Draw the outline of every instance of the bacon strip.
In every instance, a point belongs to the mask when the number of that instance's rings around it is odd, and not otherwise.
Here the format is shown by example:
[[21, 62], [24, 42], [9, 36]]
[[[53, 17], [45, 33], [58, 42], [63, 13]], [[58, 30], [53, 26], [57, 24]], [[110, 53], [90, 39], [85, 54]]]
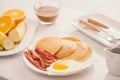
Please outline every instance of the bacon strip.
[[42, 55], [42, 57], [44, 57], [49, 60], [51, 60], [52, 59], [53, 60], [57, 58], [55, 57], [51, 54], [46, 52], [46, 51], [41, 50], [37, 48], [34, 50], [38, 53]]
[[50, 63], [51, 64], [57, 60], [57, 57], [54, 55], [49, 53], [49, 52], [42, 50], [36, 48], [34, 52], [34, 50], [26, 49], [28, 50], [24, 52], [25, 55], [28, 60], [34, 65], [38, 68], [44, 71], [46, 71], [46, 69], [49, 65], [50, 67]]
[[34, 60], [33, 59], [31, 53], [25, 51], [24, 53], [27, 59], [35, 66], [40, 69], [44, 71], [46, 71], [46, 68], [43, 68], [38, 61]]

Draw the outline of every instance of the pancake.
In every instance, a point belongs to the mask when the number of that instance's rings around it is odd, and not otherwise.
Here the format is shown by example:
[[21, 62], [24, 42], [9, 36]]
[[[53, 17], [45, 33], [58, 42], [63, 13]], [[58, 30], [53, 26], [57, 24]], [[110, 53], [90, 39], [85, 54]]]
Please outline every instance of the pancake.
[[68, 40], [63, 40], [63, 45], [61, 49], [56, 53], [57, 58], [61, 59], [62, 58], [66, 57], [70, 55], [76, 50], [77, 46], [75, 42]]
[[80, 40], [74, 37], [64, 37], [61, 39], [63, 39], [74, 41], [80, 41]]
[[62, 47], [63, 46], [63, 42], [61, 38], [57, 37], [46, 37], [41, 39], [37, 42], [36, 47], [36, 48], [48, 51], [49, 52], [52, 54], [54, 54], [59, 51]]
[[73, 59], [79, 61], [81, 61], [82, 58], [86, 56], [88, 49], [87, 45], [85, 43], [81, 42], [76, 42], [77, 46], [77, 48], [73, 54], [64, 58], [65, 59]]
[[85, 57], [84, 57], [79, 61], [82, 62], [86, 60], [90, 57], [93, 52], [92, 48], [88, 46], [88, 50]]

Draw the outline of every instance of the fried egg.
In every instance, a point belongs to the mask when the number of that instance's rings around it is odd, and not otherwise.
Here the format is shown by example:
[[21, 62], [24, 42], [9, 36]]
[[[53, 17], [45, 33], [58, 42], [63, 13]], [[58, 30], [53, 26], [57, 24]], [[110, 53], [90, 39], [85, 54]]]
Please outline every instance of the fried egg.
[[64, 74], [69, 73], [73, 73], [80, 70], [81, 68], [81, 63], [77, 61], [70, 59], [66, 60], [59, 60], [51, 64], [50, 67], [47, 68], [47, 71], [53, 73], [59, 74], [60, 73]]

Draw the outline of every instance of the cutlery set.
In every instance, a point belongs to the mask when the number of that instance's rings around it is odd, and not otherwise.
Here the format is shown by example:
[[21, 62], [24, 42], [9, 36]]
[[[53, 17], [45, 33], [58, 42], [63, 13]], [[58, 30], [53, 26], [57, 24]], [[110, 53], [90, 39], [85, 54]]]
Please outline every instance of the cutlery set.
[[[98, 21], [91, 18], [88, 18], [87, 21], [81, 19], [79, 20], [80, 24], [81, 24], [85, 27], [89, 29], [94, 32], [97, 32], [101, 37], [105, 39], [113, 45], [118, 45], [120, 41], [119, 35], [111, 31], [112, 30], [114, 29], [112, 29], [104, 24], [103, 25], [100, 21], [99, 23]], [[117, 36], [116, 37], [116, 35], [117, 35]]]

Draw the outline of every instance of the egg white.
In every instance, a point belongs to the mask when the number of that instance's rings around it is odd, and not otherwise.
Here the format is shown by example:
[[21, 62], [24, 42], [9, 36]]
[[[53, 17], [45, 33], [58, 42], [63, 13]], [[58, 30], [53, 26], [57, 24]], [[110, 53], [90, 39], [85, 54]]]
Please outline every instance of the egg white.
[[[64, 74], [69, 73], [73, 73], [80, 70], [82, 65], [81, 64], [80, 62], [70, 59], [66, 60], [59, 60], [51, 64], [50, 67], [47, 68], [47, 71], [51, 73], [53, 73], [60, 74], [60, 73]], [[67, 64], [68, 66], [68, 68], [63, 70], [59, 70], [54, 68], [53, 66], [55, 63], [59, 63], [57, 62], [62, 62]]]

